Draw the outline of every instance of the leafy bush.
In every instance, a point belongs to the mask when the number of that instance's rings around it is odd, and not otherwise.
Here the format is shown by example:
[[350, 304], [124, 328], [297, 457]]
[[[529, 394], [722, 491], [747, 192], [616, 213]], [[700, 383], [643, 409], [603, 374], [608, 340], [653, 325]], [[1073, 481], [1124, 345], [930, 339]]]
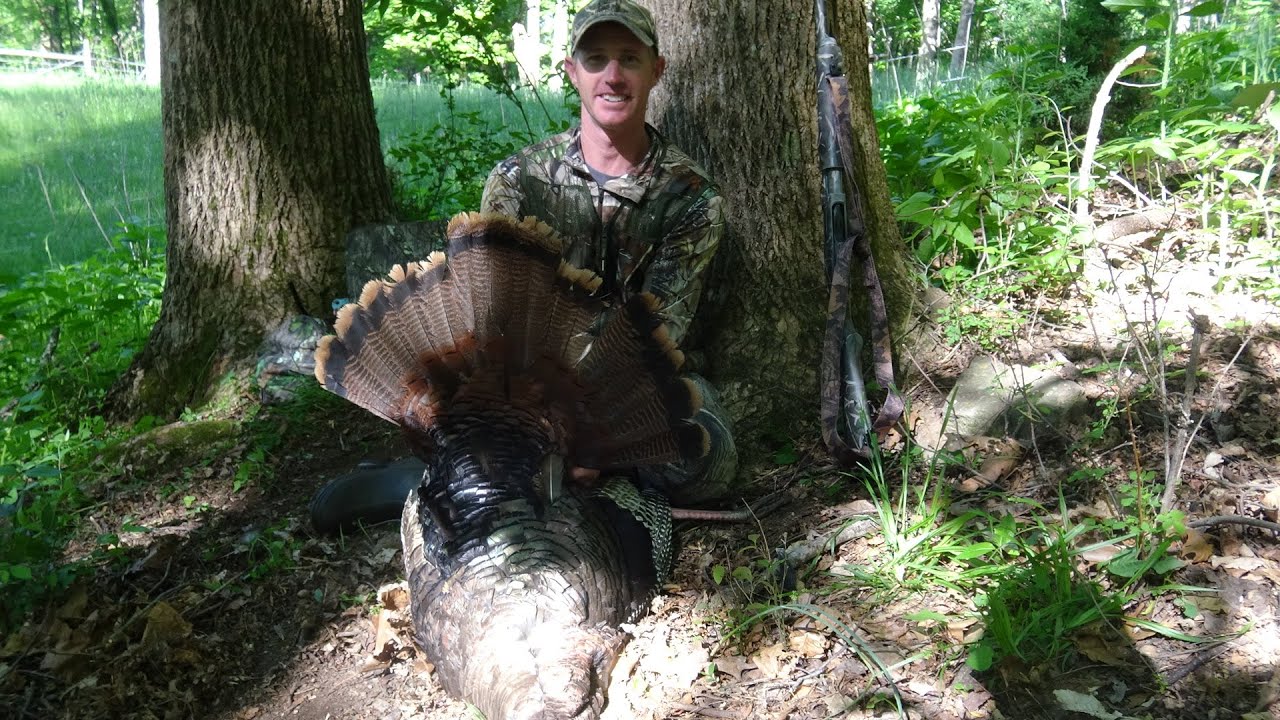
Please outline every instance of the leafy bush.
[[1063, 199], [1070, 176], [1066, 151], [1041, 142], [1040, 134], [1026, 131], [1025, 119], [1039, 100], [1029, 94], [981, 91], [909, 98], [881, 109], [878, 121], [891, 192], [898, 200], [897, 214], [920, 262], [934, 266], [944, 286], [993, 273], [1018, 285], [1068, 282], [1068, 249], [1064, 242], [1070, 228]]
[[[441, 121], [426, 131], [407, 134], [404, 140], [389, 149], [387, 154], [393, 163], [395, 201], [404, 216], [432, 220], [448, 219], [458, 212], [478, 209], [485, 180], [497, 163], [538, 139], [567, 128], [570, 114], [566, 105], [546, 106], [538, 96], [541, 123], [533, 121], [526, 110], [528, 99], [520, 95], [504, 98], [497, 94], [472, 91], [469, 106], [463, 109], [459, 96], [462, 90], [443, 88], [441, 93], [446, 109]], [[520, 125], [505, 125], [495, 118], [495, 105], [512, 101], [521, 119]]]

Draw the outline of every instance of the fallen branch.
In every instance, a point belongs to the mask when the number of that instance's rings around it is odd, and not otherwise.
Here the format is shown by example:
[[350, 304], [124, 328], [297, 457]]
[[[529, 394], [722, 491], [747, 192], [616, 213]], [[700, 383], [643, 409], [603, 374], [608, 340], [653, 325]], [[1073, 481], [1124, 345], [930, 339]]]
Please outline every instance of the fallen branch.
[[1233, 515], [1226, 515], [1222, 516], [1213, 516], [1188, 522], [1186, 526], [1199, 529], [1229, 524], [1240, 525], [1265, 529], [1280, 534], [1280, 523], [1245, 516]]
[[[1193, 330], [1189, 350], [1189, 357], [1184, 374], [1184, 388], [1178, 423], [1178, 429], [1172, 446], [1166, 448], [1166, 463], [1165, 486], [1161, 502], [1162, 513], [1170, 511], [1175, 503], [1175, 496], [1188, 448], [1194, 437], [1194, 432], [1190, 429], [1192, 402], [1197, 389], [1197, 377], [1202, 342], [1209, 326], [1208, 317], [1198, 314], [1192, 314], [1191, 321]], [[1199, 423], [1196, 423], [1195, 431], [1199, 429]]]
[[829, 550], [833, 552], [839, 547], [869, 534], [879, 527], [879, 522], [870, 518], [858, 521], [851, 521], [844, 525], [838, 534], [832, 537], [823, 537], [794, 543], [781, 552], [781, 558], [791, 567], [798, 567], [809, 562], [822, 553]]
[[1086, 140], [1079, 169], [1079, 176], [1077, 185], [1076, 220], [1081, 226], [1090, 225], [1088, 195], [1092, 181], [1092, 170], [1104, 111], [1111, 98], [1110, 92], [1120, 74], [1145, 53], [1147, 49], [1145, 45], [1139, 45], [1114, 66], [1103, 81], [1094, 102], [1086, 135]]
[[1234, 648], [1234, 644], [1222, 643], [1204, 648], [1188, 663], [1164, 676], [1164, 683], [1166, 687], [1171, 687], [1176, 684], [1202, 666], [1226, 652]]

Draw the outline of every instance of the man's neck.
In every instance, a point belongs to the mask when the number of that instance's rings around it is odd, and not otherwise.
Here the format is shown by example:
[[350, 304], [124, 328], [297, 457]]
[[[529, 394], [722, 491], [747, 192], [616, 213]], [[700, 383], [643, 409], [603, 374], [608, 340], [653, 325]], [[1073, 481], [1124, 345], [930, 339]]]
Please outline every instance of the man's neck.
[[619, 176], [627, 174], [642, 162], [649, 149], [650, 142], [648, 134], [642, 125], [637, 131], [610, 133], [589, 122], [584, 122], [581, 127], [581, 146], [584, 159], [589, 166], [606, 175]]

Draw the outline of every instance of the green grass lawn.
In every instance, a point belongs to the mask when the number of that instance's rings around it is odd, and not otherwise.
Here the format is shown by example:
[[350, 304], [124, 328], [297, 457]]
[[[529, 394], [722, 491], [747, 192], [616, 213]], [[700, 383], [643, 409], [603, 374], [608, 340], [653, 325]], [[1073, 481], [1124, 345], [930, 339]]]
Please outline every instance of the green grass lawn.
[[[122, 221], [158, 226], [164, 222], [163, 155], [159, 89], [124, 80], [89, 80], [73, 75], [0, 75], [0, 284], [26, 273], [81, 260], [105, 246]], [[435, 86], [376, 84], [374, 90], [383, 150], [404, 141], [409, 134], [445, 122], [449, 111]], [[478, 110], [491, 127], [525, 126], [515, 105], [480, 87], [456, 90], [456, 106], [459, 112]], [[536, 100], [526, 103], [534, 133], [547, 126], [545, 117]], [[544, 99], [552, 116], [560, 120], [569, 114], [558, 94]]]
[[0, 211], [0, 279], [81, 259], [108, 244], [103, 234], [113, 235], [122, 219], [154, 225], [163, 221], [162, 150], [160, 127], [160, 91], [132, 82], [91, 82], [67, 76], [46, 76], [33, 83], [32, 76], [0, 76]]

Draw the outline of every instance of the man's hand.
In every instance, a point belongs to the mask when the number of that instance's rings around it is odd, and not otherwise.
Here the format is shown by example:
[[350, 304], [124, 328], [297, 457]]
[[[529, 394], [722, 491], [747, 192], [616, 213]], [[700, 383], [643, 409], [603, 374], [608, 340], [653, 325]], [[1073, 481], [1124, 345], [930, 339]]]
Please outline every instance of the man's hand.
[[588, 487], [593, 486], [600, 476], [600, 470], [598, 469], [573, 466], [569, 469], [569, 474], [572, 481], [582, 486]]

